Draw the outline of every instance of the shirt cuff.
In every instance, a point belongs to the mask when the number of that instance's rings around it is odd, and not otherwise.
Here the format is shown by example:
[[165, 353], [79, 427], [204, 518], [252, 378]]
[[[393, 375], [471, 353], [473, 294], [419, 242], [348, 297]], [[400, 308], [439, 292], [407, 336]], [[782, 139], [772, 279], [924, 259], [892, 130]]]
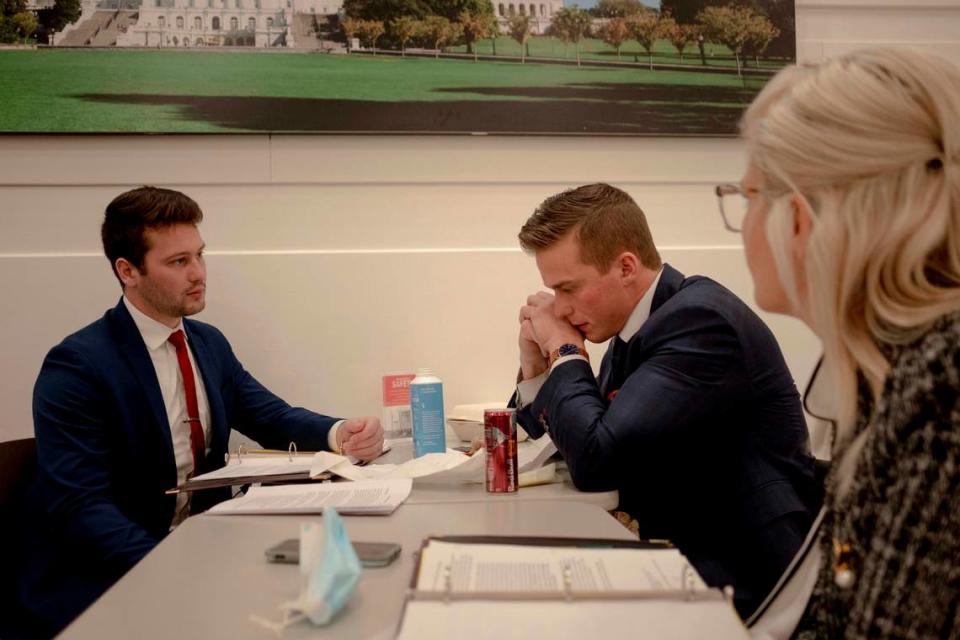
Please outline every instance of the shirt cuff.
[[576, 354], [566, 356], [560, 357], [554, 362], [549, 371], [532, 378], [518, 382], [517, 387], [517, 407], [521, 408], [535, 401], [536, 397], [551, 371], [559, 365], [574, 360], [581, 360], [589, 362], [584, 356]]
[[529, 379], [521, 381], [517, 383], [517, 407], [521, 408], [533, 402], [547, 378], [548, 372], [544, 372], [539, 375]]
[[339, 420], [329, 429], [327, 438], [329, 450], [341, 456], [342, 452], [337, 445], [337, 438], [340, 426], [346, 421], [344, 420]]
[[585, 357], [581, 355], [577, 354], [573, 354], [565, 356], [559, 357], [553, 364], [550, 369], [550, 373], [559, 365], [570, 361], [577, 360], [581, 360], [589, 363], [589, 360]]

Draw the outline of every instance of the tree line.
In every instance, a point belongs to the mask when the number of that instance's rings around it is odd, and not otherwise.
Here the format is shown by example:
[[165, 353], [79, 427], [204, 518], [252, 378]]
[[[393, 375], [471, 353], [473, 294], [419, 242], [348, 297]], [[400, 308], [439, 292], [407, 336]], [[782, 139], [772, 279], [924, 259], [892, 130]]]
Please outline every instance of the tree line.
[[[620, 58], [622, 45], [634, 39], [647, 54], [649, 66], [654, 69], [653, 56], [656, 43], [661, 40], [667, 41], [678, 51], [682, 65], [685, 53], [693, 46], [699, 49], [702, 64], [707, 65], [705, 43], [724, 45], [734, 55], [739, 75], [745, 57], [753, 57], [759, 68], [759, 58], [782, 33], [758, 3], [751, 0], [702, 1], [662, 0], [660, 11], [652, 10], [638, 0], [601, 0], [596, 7], [586, 10], [575, 7], [563, 7], [553, 14], [547, 33], [575, 47], [578, 67], [581, 63], [580, 41], [594, 36], [612, 47]], [[436, 56], [444, 46], [462, 43], [477, 59], [476, 42], [489, 37], [496, 56], [496, 39], [502, 32], [490, 0], [345, 0], [344, 7], [347, 15], [340, 23], [348, 42], [356, 39], [374, 52], [383, 45], [399, 48], [404, 56], [409, 43], [416, 42], [433, 49]], [[525, 62], [534, 20], [530, 15], [506, 16], [503, 32], [521, 45], [521, 62]]]
[[49, 34], [62, 30], [67, 25], [77, 20], [81, 14], [80, 0], [56, 0], [51, 8], [40, 10], [36, 14], [26, 8], [26, 0], [0, 0], [0, 43], [25, 43], [35, 37], [37, 41], [45, 42]]
[[[650, 10], [636, 0], [602, 0], [594, 10], [602, 15], [601, 24], [595, 29], [595, 35], [616, 50], [619, 58], [622, 45], [629, 40], [636, 40], [647, 54], [650, 67], [653, 70], [653, 51], [657, 41], [666, 40], [677, 50], [682, 64], [685, 53], [692, 44], [699, 49], [702, 64], [707, 65], [705, 43], [713, 43], [725, 46], [735, 57], [738, 74], [742, 73], [743, 57], [753, 57], [759, 68], [759, 57], [764, 54], [772, 42], [781, 35], [781, 30], [763, 13], [748, 5], [733, 4], [704, 6], [686, 23], [674, 17], [669, 6], [662, 6], [660, 13]], [[566, 42], [576, 42], [590, 32], [581, 32], [580, 22], [566, 15], [560, 25], [554, 25], [555, 35]], [[572, 14], [580, 10], [564, 10], [557, 13]], [[610, 9], [615, 5], [616, 11]]]

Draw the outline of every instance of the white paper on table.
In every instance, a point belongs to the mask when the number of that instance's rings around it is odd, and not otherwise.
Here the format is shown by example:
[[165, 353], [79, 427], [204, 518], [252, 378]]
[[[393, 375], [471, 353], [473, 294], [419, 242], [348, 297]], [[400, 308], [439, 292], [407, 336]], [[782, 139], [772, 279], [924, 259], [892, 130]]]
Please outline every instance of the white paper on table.
[[523, 473], [537, 468], [543, 466], [552, 455], [558, 451], [549, 435], [545, 434], [535, 440], [529, 440], [522, 445], [518, 445], [518, 461], [519, 473]]
[[[636, 549], [455, 543], [432, 540], [422, 549], [414, 596], [407, 602], [398, 639], [426, 640], [468, 639], [473, 640], [501, 640], [505, 638], [634, 637], [641, 628], [644, 637], [698, 640], [704, 638], [723, 640], [743, 640], [749, 637], [731, 603], [714, 590], [709, 590], [678, 549]], [[464, 624], [464, 620], [484, 620], [480, 625]], [[608, 591], [608, 597], [589, 597]]]
[[[264, 477], [312, 471], [315, 463], [316, 455], [278, 451], [269, 453], [259, 452], [252, 452], [244, 454], [239, 459], [232, 456], [225, 466], [210, 472], [193, 477], [192, 481], [213, 480], [224, 480], [244, 477]], [[381, 455], [391, 450], [390, 442], [384, 441]], [[356, 463], [355, 457], [337, 457]], [[310, 473], [311, 478], [318, 479], [319, 473]]]
[[523, 592], [528, 591], [564, 593], [564, 573], [569, 570], [572, 580], [570, 588], [571, 593], [605, 591], [664, 591], [688, 588], [705, 589], [706, 585], [691, 567], [686, 558], [676, 549], [605, 548], [455, 543], [431, 540], [422, 552], [417, 587], [417, 591], [443, 591], [447, 589], [446, 578], [449, 574], [451, 592]]
[[408, 479], [393, 479], [391, 480], [365, 481], [346, 483], [318, 483], [252, 487], [243, 496], [223, 502], [210, 509], [207, 513], [217, 515], [264, 514], [320, 514], [325, 506], [333, 506], [343, 515], [388, 515], [407, 499], [412, 489], [412, 481]]
[[721, 599], [692, 601], [660, 599], [635, 600], [559, 602], [553, 601], [494, 601], [475, 600], [446, 602], [442, 601], [411, 600], [407, 603], [398, 640], [492, 640], [542, 638], [627, 638], [641, 636], [647, 638], [668, 638], [672, 640], [747, 640], [749, 636], [730, 603]]
[[[317, 452], [310, 470], [310, 477], [316, 477], [325, 472], [329, 472], [351, 480], [387, 479], [392, 478], [410, 478], [421, 484], [464, 484], [485, 482], [486, 453], [481, 450], [469, 456], [461, 452], [448, 450], [444, 453], [431, 453], [400, 464], [372, 464], [361, 466], [351, 464], [347, 458], [328, 452]], [[545, 435], [539, 439], [518, 445], [518, 472], [522, 473], [538, 468], [557, 450], [549, 436]]]
[[470, 461], [478, 455], [471, 456], [455, 451], [449, 450], [444, 453], [431, 453], [400, 464], [372, 464], [364, 466], [354, 465], [345, 457], [327, 452], [319, 452], [314, 458], [314, 463], [310, 469], [310, 477], [315, 477], [327, 471], [351, 480], [390, 479], [401, 478], [422, 480], [426, 478], [438, 478], [442, 481], [455, 482], [457, 478], [464, 477], [470, 482], [477, 468], [482, 480], [483, 466], [482, 461], [478, 467], [476, 461]]
[[193, 477], [193, 481], [220, 479], [227, 479], [250, 476], [270, 476], [301, 472], [306, 473], [311, 469], [313, 458], [304, 456], [290, 458], [286, 453], [277, 455], [263, 455], [244, 457], [241, 463], [232, 463], [213, 471]]

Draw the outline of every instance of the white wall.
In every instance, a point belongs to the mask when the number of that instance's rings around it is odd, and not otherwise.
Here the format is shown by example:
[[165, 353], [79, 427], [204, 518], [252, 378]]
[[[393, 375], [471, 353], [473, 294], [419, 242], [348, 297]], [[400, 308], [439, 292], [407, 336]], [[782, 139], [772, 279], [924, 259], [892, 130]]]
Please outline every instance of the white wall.
[[[541, 199], [564, 188], [602, 179], [627, 189], [645, 209], [664, 258], [685, 272], [710, 275], [752, 302], [752, 290], [737, 236], [723, 231], [712, 192], [714, 183], [738, 180], [744, 165], [738, 140], [584, 138], [255, 136], [0, 137], [0, 298], [3, 302], [0, 441], [31, 435], [30, 394], [42, 357], [60, 338], [100, 316], [120, 293], [99, 248], [98, 227], [105, 203], [124, 189], [145, 183], [182, 189], [199, 201], [207, 217], [201, 229], [209, 248], [208, 309], [198, 318], [218, 325], [231, 340], [240, 358], [258, 378], [289, 401], [339, 415], [379, 414], [380, 374], [423, 366], [435, 367], [445, 382], [448, 405], [506, 398], [516, 369], [516, 311], [527, 293], [541, 286], [533, 261], [516, 248], [515, 232]], [[845, 2], [798, 0], [799, 53], [805, 61], [867, 44], [896, 42], [929, 47], [960, 62], [960, 0]], [[795, 377], [803, 384], [817, 355], [817, 343], [803, 325], [786, 318], [765, 316], [780, 340]]]

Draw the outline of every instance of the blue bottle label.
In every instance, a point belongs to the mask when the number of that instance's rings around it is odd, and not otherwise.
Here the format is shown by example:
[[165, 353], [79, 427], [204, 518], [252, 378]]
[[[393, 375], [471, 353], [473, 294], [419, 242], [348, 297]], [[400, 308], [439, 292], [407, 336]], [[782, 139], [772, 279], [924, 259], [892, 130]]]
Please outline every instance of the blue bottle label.
[[445, 439], [444, 412], [442, 383], [410, 384], [414, 453], [415, 457], [434, 452], [442, 453], [446, 451]]

